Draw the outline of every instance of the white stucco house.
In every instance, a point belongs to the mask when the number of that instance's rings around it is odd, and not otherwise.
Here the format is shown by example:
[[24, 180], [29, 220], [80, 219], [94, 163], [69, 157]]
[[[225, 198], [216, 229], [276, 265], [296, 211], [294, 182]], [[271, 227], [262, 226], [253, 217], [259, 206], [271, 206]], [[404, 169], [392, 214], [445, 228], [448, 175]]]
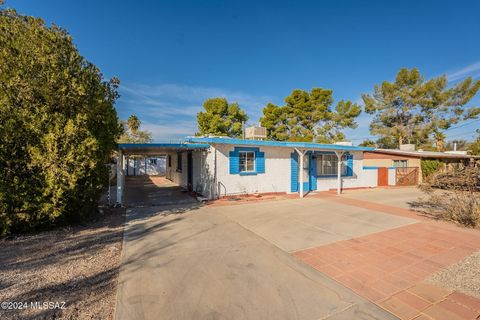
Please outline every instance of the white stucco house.
[[235, 139], [223, 137], [187, 137], [181, 143], [169, 144], [119, 144], [118, 184], [117, 199], [123, 191], [122, 181], [125, 155], [134, 154], [164, 154], [166, 158], [165, 174], [168, 179], [185, 188], [211, 199], [233, 195], [264, 193], [298, 193], [301, 198], [305, 193], [313, 191], [337, 190], [337, 192], [347, 188], [365, 188], [377, 186], [377, 170], [363, 170], [363, 152], [373, 150], [373, 148], [343, 145], [300, 142], [289, 142]]

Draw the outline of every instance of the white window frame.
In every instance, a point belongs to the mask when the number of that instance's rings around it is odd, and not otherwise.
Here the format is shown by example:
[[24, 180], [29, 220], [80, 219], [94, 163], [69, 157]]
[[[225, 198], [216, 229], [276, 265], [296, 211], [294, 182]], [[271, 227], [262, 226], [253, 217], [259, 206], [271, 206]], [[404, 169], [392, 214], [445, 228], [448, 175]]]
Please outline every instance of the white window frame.
[[[255, 151], [239, 151], [239, 173], [243, 173], [256, 172], [256, 156]], [[249, 161], [253, 162], [252, 165], [252, 169], [248, 171], [248, 167]], [[243, 154], [245, 157], [245, 162], [243, 165], [241, 160]], [[252, 155], [252, 159], [249, 160], [248, 155], [250, 154]]]
[[[316, 175], [319, 177], [324, 177], [337, 176], [338, 164], [338, 158], [336, 154], [316, 154], [316, 161], [317, 171]], [[344, 153], [341, 160], [341, 175], [346, 177], [347, 171], [346, 156]], [[329, 162], [332, 164], [328, 166], [324, 165]]]
[[[402, 159], [400, 160], [393, 160], [393, 166], [397, 168], [398, 167], [403, 168], [408, 167], [408, 160]], [[400, 163], [404, 163], [406, 165], [399, 165], [401, 166], [397, 165]]]

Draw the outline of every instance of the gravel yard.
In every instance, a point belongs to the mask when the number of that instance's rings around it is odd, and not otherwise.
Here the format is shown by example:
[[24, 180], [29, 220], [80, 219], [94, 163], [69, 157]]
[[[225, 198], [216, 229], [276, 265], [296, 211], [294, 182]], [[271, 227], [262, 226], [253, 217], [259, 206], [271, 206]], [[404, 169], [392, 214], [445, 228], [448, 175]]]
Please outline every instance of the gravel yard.
[[[1, 253], [0, 260], [0, 301], [16, 303], [20, 302], [23, 304], [9, 307], [23, 308], [19, 310], [0, 310], [0, 319], [111, 319], [114, 311], [114, 305], [123, 234], [123, 225], [125, 217], [123, 209], [113, 209], [101, 219], [86, 226], [62, 229], [9, 239], [0, 240]], [[52, 307], [62, 307], [63, 301], [65, 309], [48, 309], [32, 308], [31, 302], [59, 302]]]
[[442, 287], [449, 289], [456, 290], [475, 297], [480, 298], [480, 251], [475, 253], [456, 263], [447, 268], [440, 271], [434, 274], [428, 278], [429, 281]]

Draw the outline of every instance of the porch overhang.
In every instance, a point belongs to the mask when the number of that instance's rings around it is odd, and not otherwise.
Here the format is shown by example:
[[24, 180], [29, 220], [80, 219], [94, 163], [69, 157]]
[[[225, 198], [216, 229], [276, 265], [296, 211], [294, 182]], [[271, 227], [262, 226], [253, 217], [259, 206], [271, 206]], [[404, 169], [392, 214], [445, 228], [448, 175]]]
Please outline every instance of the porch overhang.
[[118, 144], [118, 148], [122, 153], [124, 155], [163, 155], [170, 152], [191, 151], [208, 149], [210, 145], [199, 143], [145, 143], [141, 144], [131, 143], [124, 143]]

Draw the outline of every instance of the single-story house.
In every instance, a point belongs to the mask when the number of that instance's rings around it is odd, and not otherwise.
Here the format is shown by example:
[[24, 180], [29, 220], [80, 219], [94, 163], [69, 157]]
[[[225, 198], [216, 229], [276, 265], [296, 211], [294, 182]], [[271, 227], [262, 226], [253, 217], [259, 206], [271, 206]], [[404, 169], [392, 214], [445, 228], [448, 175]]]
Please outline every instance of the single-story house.
[[296, 142], [287, 142], [256, 140], [246, 140], [217, 137], [191, 137], [184, 140], [189, 143], [200, 143], [209, 145], [208, 149], [189, 152], [180, 151], [172, 153], [167, 153], [166, 177], [178, 184], [209, 198], [214, 198], [232, 195], [266, 193], [289, 193], [298, 192], [302, 197], [306, 192], [315, 191], [322, 191], [334, 189], [338, 191], [347, 188], [375, 187], [377, 178], [375, 173], [363, 170], [363, 152], [373, 148], [358, 147], [343, 145]]
[[187, 137], [181, 143], [173, 144], [120, 144], [117, 175], [117, 198], [121, 200], [123, 189], [123, 181], [126, 155], [137, 155], [162, 154], [166, 156], [166, 177], [184, 188], [202, 195], [210, 199], [233, 195], [275, 193], [299, 193], [300, 198], [309, 191], [341, 190], [351, 188], [377, 187], [377, 172], [373, 170], [364, 170], [363, 153], [374, 149], [367, 147], [357, 147], [349, 145], [275, 141], [234, 139], [225, 137]]
[[440, 152], [416, 150], [405, 150], [399, 149], [377, 149], [364, 152], [364, 170], [378, 170], [378, 186], [395, 185], [416, 185], [422, 182], [422, 173], [421, 160], [439, 160], [447, 165], [460, 164], [467, 165], [474, 158], [463, 152]]

